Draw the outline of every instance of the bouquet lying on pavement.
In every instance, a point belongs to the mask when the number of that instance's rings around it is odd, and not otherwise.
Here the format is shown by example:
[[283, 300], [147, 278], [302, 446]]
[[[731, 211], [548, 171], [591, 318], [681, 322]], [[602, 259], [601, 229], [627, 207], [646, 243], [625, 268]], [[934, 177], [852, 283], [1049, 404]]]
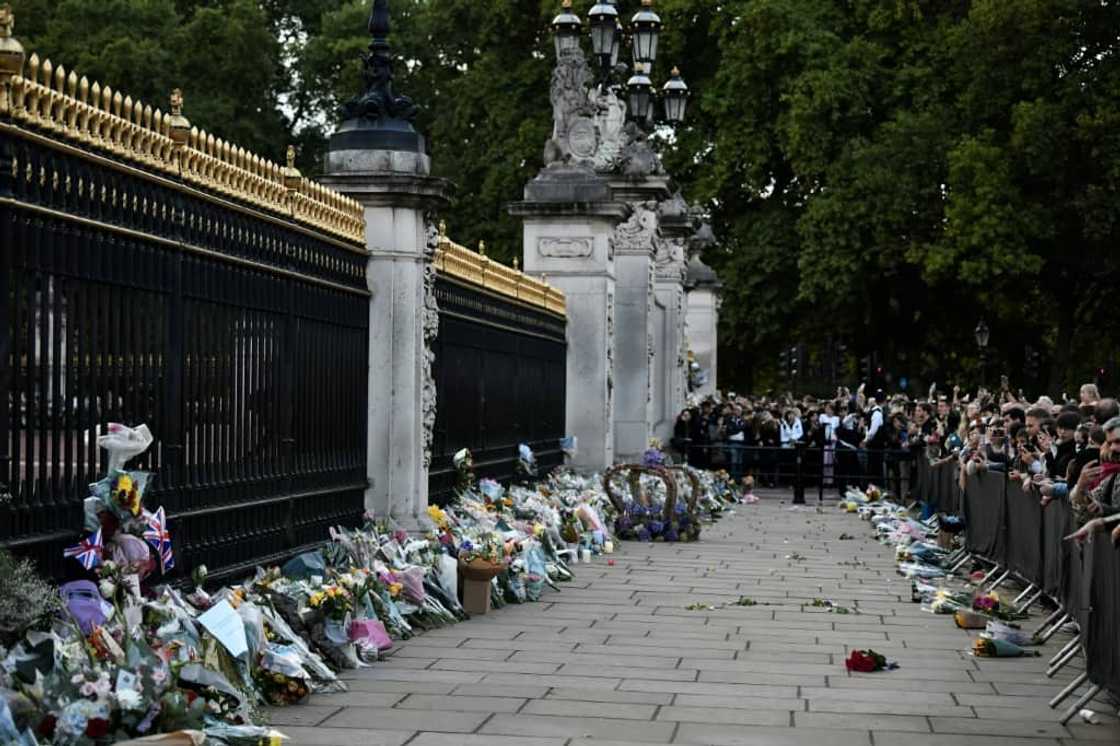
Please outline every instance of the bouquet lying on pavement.
[[974, 656], [981, 657], [1036, 657], [1042, 655], [1037, 651], [1027, 650], [1014, 643], [1001, 639], [979, 638], [973, 641], [972, 651]]
[[872, 650], [853, 650], [845, 663], [847, 670], [851, 672], [871, 673], [886, 670], [894, 670], [899, 668], [899, 664]]

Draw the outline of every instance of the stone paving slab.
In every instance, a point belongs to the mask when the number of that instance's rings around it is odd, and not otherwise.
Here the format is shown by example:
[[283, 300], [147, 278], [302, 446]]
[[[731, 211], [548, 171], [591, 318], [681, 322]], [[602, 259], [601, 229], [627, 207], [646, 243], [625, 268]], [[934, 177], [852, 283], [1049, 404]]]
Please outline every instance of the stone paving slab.
[[[622, 543], [611, 567], [601, 558], [575, 567], [576, 581], [546, 595], [541, 603], [510, 607], [398, 644], [387, 660], [371, 668], [345, 673], [349, 693], [315, 696], [304, 706], [270, 710], [271, 721], [297, 746], [625, 746], [662, 743], [751, 746], [1065, 746], [1120, 742], [1116, 706], [1100, 700], [1091, 704], [1103, 723], [1059, 725], [1047, 701], [1079, 672], [1076, 664], [1049, 680], [1044, 675], [1047, 661], [1070, 637], [1060, 633], [1045, 647], [1041, 659], [977, 660], [968, 653], [974, 634], [956, 629], [949, 617], [931, 616], [909, 601], [909, 583], [896, 574], [892, 549], [869, 539], [869, 525], [833, 509], [794, 511], [775, 494], [706, 528], [700, 543], [684, 545]], [[842, 664], [851, 649], [869, 646], [900, 662], [899, 671], [850, 675]], [[812, 606], [815, 599], [829, 600], [853, 610], [847, 615]], [[711, 604], [711, 609], [687, 610], [692, 603]], [[735, 606], [742, 596], [758, 605]], [[838, 540], [842, 532], [858, 539]]]

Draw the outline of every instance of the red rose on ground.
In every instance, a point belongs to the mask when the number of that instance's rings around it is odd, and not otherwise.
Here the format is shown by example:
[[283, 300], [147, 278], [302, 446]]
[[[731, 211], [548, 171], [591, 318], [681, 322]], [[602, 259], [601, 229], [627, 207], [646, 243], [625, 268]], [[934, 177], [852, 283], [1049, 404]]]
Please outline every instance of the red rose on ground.
[[40, 722], [36, 730], [37, 734], [45, 738], [49, 739], [53, 738], [57, 723], [57, 717], [52, 714], [47, 714]]
[[102, 738], [108, 735], [109, 731], [109, 721], [99, 718], [95, 718], [88, 721], [85, 736], [92, 738]]
[[876, 668], [875, 659], [863, 651], [859, 650], [853, 650], [846, 663], [849, 671], [855, 671], [859, 673], [874, 673]]

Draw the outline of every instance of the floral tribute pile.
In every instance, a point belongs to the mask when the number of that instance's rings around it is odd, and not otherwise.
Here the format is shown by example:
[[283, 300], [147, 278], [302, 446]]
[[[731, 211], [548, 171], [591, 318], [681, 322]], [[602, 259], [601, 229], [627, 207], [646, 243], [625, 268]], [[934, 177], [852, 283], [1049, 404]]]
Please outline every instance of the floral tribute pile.
[[[97, 441], [110, 454], [106, 477], [89, 488], [81, 540], [65, 550], [73, 579], [57, 589], [39, 578], [30, 564], [0, 553], [0, 743], [27, 746], [162, 742], [193, 744], [275, 744], [284, 736], [260, 723], [262, 706], [298, 704], [311, 694], [345, 690], [339, 671], [373, 665], [398, 640], [467, 618], [459, 597], [462, 578], [489, 581], [491, 607], [539, 600], [545, 590], [572, 578], [571, 566], [614, 551], [616, 511], [598, 476], [586, 477], [562, 470], [530, 486], [537, 470], [531, 450], [521, 447], [520, 484], [506, 488], [491, 480], [476, 481], [469, 452], [456, 454], [460, 485], [451, 507], [429, 507], [420, 532], [410, 533], [371, 518], [360, 529], [333, 528], [323, 549], [293, 558], [282, 567], [262, 568], [239, 585], [208, 589], [206, 567], [195, 567], [189, 583], [168, 584], [166, 576], [175, 566], [174, 529], [163, 507], [146, 505], [145, 496], [152, 474], [124, 468], [153, 442], [148, 428], [113, 425]], [[719, 514], [734, 493], [726, 477], [697, 472], [701, 492], [694, 501], [710, 516]]]
[[982, 590], [983, 572], [967, 577], [956, 577], [951, 569], [955, 563], [952, 551], [963, 528], [963, 521], [958, 517], [934, 515], [921, 521], [909, 509], [890, 500], [887, 494], [872, 485], [866, 492], [850, 488], [840, 504], [841, 509], [858, 514], [872, 525], [880, 542], [894, 547], [899, 574], [911, 580], [912, 602], [923, 604], [923, 609], [934, 614], [951, 615], [959, 628], [982, 630], [970, 651], [977, 657], [1017, 657], [1038, 655], [1028, 647], [1039, 643], [1015, 623], [1026, 618], [1026, 614], [1017, 610], [997, 592]]
[[725, 471], [717, 472], [702, 471], [685, 465], [674, 465], [658, 439], [653, 438], [643, 456], [641, 464], [620, 464], [607, 471], [603, 478], [603, 488], [615, 510], [614, 529], [620, 539], [648, 542], [661, 540], [667, 542], [694, 541], [699, 538], [702, 521], [716, 521], [730, 505], [754, 500], [744, 498], [749, 492], [749, 483], [737, 483]]

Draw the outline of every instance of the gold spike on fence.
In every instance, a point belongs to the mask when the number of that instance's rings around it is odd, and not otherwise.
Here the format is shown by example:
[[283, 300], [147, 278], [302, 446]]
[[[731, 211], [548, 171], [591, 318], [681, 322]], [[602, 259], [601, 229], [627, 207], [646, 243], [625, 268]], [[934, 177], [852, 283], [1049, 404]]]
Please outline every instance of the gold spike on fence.
[[324, 187], [244, 149], [192, 127], [184, 114], [184, 95], [177, 89], [170, 94], [170, 114], [85, 77], [32, 53], [29, 58], [13, 34], [14, 16], [9, 5], [0, 5], [0, 120], [169, 176], [176, 176], [190, 186], [287, 216], [300, 223], [364, 247], [364, 211], [359, 203]]
[[441, 223], [439, 229], [439, 241], [433, 262], [438, 272], [496, 293], [551, 312], [566, 317], [566, 297], [564, 292], [515, 268], [508, 267], [487, 257], [485, 253], [485, 244], [480, 242], [479, 253], [449, 240], [446, 231], [446, 224]]

